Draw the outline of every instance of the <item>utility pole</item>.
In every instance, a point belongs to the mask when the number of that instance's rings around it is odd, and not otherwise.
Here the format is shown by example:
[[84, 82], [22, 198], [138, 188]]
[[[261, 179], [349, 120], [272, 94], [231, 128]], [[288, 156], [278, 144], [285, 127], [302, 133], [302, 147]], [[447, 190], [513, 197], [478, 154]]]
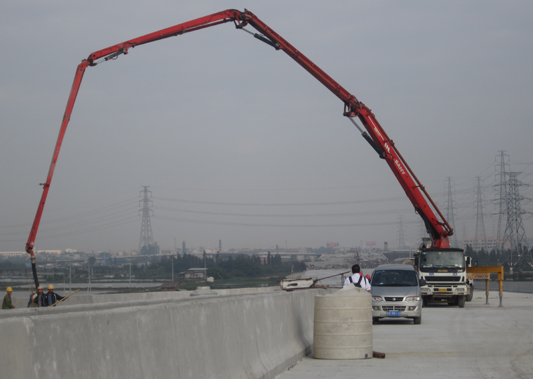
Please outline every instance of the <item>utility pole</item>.
[[69, 263], [69, 292], [72, 292], [71, 282], [72, 284], [71, 277], [71, 263]]
[[132, 258], [130, 258], [129, 267], [129, 282], [131, 285], [131, 272]]
[[89, 284], [88, 282], [88, 287], [87, 291], [90, 292], [91, 292], [91, 267], [88, 263], [88, 278]]
[[205, 279], [207, 282], [207, 277], [206, 262], [206, 252], [204, 248], [203, 252], [204, 264], [204, 269]]
[[171, 259], [172, 265], [172, 283], [174, 283], [174, 258], [172, 255]]

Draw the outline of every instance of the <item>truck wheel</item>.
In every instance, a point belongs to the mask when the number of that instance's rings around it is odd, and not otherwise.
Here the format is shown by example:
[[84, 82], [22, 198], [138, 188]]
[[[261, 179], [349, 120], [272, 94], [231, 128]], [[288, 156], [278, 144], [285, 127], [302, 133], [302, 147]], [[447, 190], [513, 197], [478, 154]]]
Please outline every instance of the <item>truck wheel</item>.
[[474, 291], [474, 287], [472, 284], [470, 287], [470, 295], [467, 295], [466, 297], [466, 301], [471, 301], [473, 297]]
[[459, 307], [460, 308], [464, 308], [465, 306], [465, 296], [459, 296], [457, 302], [457, 303]]
[[428, 304], [428, 300], [427, 296], [423, 296], [422, 298], [423, 302], [423, 307], [427, 306]]
[[423, 317], [419, 316], [421, 317], [415, 317], [413, 320], [415, 325], [417, 325], [421, 324], [421, 318]]

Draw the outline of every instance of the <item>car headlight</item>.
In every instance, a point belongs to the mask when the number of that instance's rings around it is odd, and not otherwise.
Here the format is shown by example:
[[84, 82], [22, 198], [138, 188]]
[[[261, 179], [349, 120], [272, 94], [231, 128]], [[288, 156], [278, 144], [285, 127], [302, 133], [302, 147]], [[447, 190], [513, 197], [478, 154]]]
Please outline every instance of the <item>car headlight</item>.
[[374, 302], [383, 301], [383, 300], [382, 296], [372, 296], [372, 301]]
[[410, 302], [416, 302], [420, 301], [420, 296], [409, 296], [405, 298], [405, 301]]

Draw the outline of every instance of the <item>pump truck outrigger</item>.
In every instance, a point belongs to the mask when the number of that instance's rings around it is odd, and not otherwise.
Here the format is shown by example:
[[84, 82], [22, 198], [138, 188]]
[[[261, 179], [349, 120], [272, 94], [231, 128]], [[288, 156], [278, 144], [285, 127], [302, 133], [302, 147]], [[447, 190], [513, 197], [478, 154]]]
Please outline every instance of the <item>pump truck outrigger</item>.
[[[229, 22], [233, 22], [236, 28], [247, 32], [266, 44], [284, 52], [299, 64], [343, 102], [344, 106], [343, 114], [355, 125], [365, 139], [379, 155], [387, 163], [414, 207], [415, 212], [421, 216], [431, 237], [433, 248], [439, 249], [443, 255], [448, 253], [449, 239], [453, 231], [424, 188], [405, 161], [392, 141], [383, 129], [369, 108], [346, 90], [304, 55], [248, 10], [241, 11], [229, 9], [177, 25], [111, 46], [92, 53], [78, 65], [60, 129], [46, 181], [42, 183], [43, 191], [26, 246], [26, 251], [30, 254], [35, 285], [39, 285], [35, 262], [34, 243], [61, 146], [83, 76], [86, 68], [111, 60], [116, 60], [121, 54], [128, 54], [129, 49], [148, 43]], [[260, 33], [254, 33], [244, 28], [250, 25]], [[436, 216], [432, 208], [438, 213], [441, 221]], [[356, 118], [360, 121], [363, 128], [357, 123]]]

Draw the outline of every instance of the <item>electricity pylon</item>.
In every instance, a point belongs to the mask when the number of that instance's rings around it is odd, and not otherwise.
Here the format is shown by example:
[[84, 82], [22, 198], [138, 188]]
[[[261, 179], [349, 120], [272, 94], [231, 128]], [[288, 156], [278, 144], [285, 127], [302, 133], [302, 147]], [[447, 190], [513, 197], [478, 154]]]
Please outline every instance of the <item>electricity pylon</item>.
[[139, 192], [144, 195], [142, 199], [138, 202], [143, 205], [141, 210], [142, 214], [142, 222], [140, 235], [139, 248], [140, 253], [151, 253], [152, 246], [154, 245], [150, 215], [154, 213], [151, 207], [152, 202], [149, 198], [149, 193], [151, 197], [151, 191], [148, 190], [148, 186], [143, 186], [143, 190]]

